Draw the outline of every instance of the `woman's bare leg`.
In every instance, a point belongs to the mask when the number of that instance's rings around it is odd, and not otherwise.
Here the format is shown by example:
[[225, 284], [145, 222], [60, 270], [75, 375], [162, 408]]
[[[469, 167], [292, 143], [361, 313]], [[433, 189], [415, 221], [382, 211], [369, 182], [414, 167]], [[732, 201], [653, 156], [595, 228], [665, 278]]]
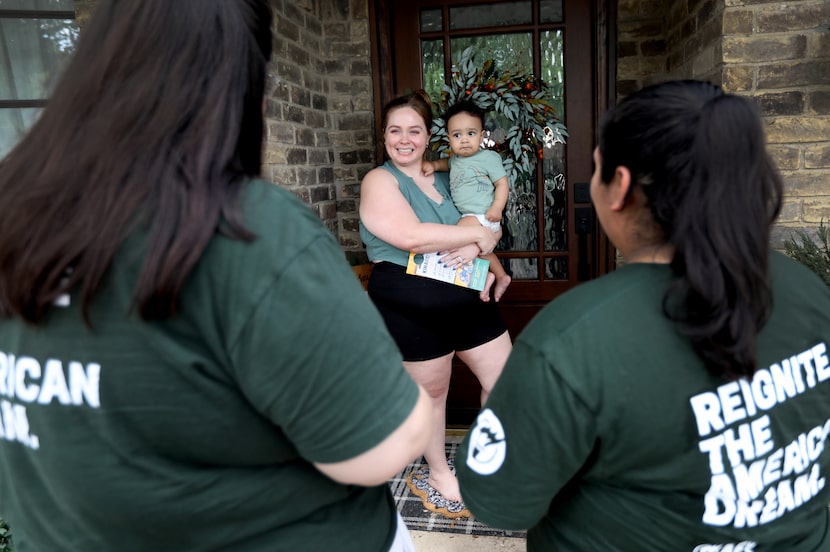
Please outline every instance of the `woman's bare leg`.
[[477, 378], [482, 388], [481, 395], [481, 403], [484, 404], [489, 394], [499, 377], [512, 349], [512, 343], [509, 333], [506, 331], [496, 338], [480, 346], [464, 351], [458, 351], [457, 355], [470, 369]]
[[446, 406], [451, 374], [453, 353], [433, 360], [414, 362], [404, 362], [404, 366], [412, 378], [425, 388], [432, 401], [433, 413], [433, 426], [432, 435], [424, 452], [424, 456], [429, 466], [429, 478], [428, 483], [446, 499], [452, 501], [461, 501], [458, 481], [448, 466], [445, 448], [446, 424]]

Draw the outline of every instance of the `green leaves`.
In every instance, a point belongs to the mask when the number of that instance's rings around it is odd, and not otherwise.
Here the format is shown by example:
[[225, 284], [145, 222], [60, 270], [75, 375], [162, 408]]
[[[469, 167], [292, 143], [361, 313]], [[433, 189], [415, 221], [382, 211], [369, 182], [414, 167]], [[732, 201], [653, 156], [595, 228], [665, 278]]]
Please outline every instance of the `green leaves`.
[[445, 123], [441, 117], [448, 107], [462, 100], [473, 101], [486, 112], [493, 112], [501, 125], [508, 127], [505, 137], [498, 141], [492, 140], [488, 147], [500, 153], [512, 187], [521, 178], [527, 179], [534, 168], [536, 160], [543, 157], [545, 148], [557, 143], [565, 143], [568, 133], [563, 123], [557, 118], [550, 87], [535, 75], [499, 70], [494, 59], [486, 59], [480, 64], [475, 63], [475, 52], [471, 46], [460, 53], [453, 66], [449, 83], [444, 85], [438, 100], [432, 99], [435, 110], [430, 147], [432, 151], [447, 155], [450, 149], [447, 138]]
[[792, 258], [800, 262], [812, 270], [830, 287], [830, 234], [827, 227], [825, 227], [822, 220], [817, 231], [817, 235], [820, 245], [813, 241], [812, 237], [803, 230], [797, 230], [796, 234], [800, 241], [796, 240], [792, 235], [784, 244], [786, 254]]
[[0, 517], [0, 552], [13, 552], [14, 548], [11, 539], [11, 532], [8, 527], [5, 521]]

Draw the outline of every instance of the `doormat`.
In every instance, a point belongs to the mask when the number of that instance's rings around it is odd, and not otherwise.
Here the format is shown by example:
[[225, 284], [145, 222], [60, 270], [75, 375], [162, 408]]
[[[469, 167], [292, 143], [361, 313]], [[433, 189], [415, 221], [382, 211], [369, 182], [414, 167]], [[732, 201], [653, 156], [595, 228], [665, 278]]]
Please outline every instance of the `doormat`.
[[[431, 501], [421, 499], [425, 497], [429, 499], [432, 488], [427, 485], [428, 467], [423, 456], [409, 465], [389, 482], [398, 510], [410, 530], [443, 532], [473, 535], [521, 538], [526, 538], [526, 531], [506, 531], [493, 528], [477, 521], [462, 503], [446, 501], [440, 494]], [[452, 468], [456, 449], [462, 437], [448, 436], [445, 448]]]

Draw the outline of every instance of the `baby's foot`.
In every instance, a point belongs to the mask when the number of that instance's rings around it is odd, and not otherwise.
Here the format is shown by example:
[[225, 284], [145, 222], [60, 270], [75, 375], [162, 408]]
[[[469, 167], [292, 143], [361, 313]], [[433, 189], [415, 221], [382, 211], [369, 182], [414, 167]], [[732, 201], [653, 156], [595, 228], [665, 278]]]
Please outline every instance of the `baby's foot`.
[[446, 475], [438, 476], [429, 475], [428, 484], [436, 490], [447, 500], [453, 502], [461, 502], [461, 496], [457, 478], [451, 473], [447, 473]]
[[512, 280], [512, 279], [509, 275], [505, 275], [497, 280], [494, 290], [494, 297], [496, 302], [498, 302], [506, 291]]
[[481, 301], [486, 302], [490, 301], [490, 291], [492, 286], [495, 281], [495, 276], [492, 272], [488, 272], [487, 275], [485, 285], [483, 289], [480, 293], [480, 297]]

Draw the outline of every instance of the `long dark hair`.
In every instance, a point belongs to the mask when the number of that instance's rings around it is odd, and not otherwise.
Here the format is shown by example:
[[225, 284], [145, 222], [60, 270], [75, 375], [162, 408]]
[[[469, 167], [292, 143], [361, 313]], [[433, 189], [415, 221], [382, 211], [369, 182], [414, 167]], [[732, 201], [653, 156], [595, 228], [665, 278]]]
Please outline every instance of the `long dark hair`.
[[83, 31], [76, 52], [37, 123], [0, 164], [0, 309], [7, 316], [19, 316], [32, 323], [41, 323], [56, 297], [72, 289], [80, 289], [83, 316], [87, 319], [90, 300], [102, 284], [111, 261], [125, 238], [138, 229], [148, 232], [147, 252], [135, 291], [135, 302], [143, 319], [162, 319], [176, 314], [178, 293], [217, 228], [237, 239], [253, 239], [253, 235], [242, 225], [237, 205], [238, 191], [245, 180], [260, 173], [263, 130], [262, 101], [272, 44], [271, 13], [267, 0], [101, 0]]
[[618, 165], [628, 167], [635, 185], [645, 193], [653, 219], [675, 251], [671, 267], [677, 279], [664, 298], [663, 307], [667, 315], [680, 323], [680, 331], [688, 336], [712, 373], [729, 380], [752, 375], [756, 368], [755, 338], [768, 319], [773, 300], [767, 271], [770, 227], [780, 211], [783, 185], [766, 151], [762, 123], [756, 106], [745, 98], [725, 93], [718, 87], [701, 81], [671, 81], [646, 88], [628, 97], [602, 118], [599, 146], [603, 182], [610, 182]]

